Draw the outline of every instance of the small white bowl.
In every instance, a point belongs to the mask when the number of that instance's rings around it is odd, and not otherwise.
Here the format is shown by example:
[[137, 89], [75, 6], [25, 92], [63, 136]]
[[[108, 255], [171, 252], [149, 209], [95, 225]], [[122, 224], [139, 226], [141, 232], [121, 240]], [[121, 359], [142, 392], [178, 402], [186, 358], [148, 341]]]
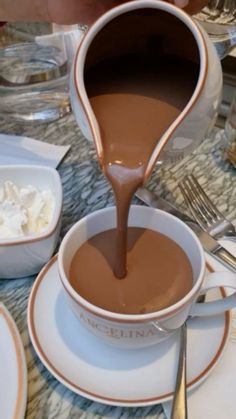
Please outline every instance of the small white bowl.
[[16, 278], [33, 275], [37, 273], [51, 257], [57, 244], [61, 224], [62, 208], [62, 187], [60, 177], [56, 170], [45, 166], [25, 165], [0, 166], [0, 188], [7, 181], [11, 181], [19, 188], [26, 187], [30, 184], [34, 186], [41, 191], [50, 189], [53, 195], [55, 202], [52, 218], [46, 230], [40, 233], [37, 233], [27, 236], [11, 238], [0, 238], [0, 278]]

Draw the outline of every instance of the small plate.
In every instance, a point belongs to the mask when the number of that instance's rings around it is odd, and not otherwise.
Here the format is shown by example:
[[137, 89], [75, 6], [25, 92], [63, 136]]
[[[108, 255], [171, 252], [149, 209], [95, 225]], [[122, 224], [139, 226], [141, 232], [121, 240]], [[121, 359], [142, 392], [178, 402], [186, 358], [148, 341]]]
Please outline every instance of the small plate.
[[0, 303], [0, 417], [6, 419], [22, 419], [25, 417], [25, 413], [27, 397], [27, 369], [23, 345], [16, 324], [8, 311], [4, 305]]
[[[81, 325], [67, 304], [58, 274], [57, 257], [55, 256], [42, 270], [38, 276], [31, 292], [28, 308], [28, 326], [32, 343], [41, 361], [52, 374], [56, 378], [67, 387], [78, 394], [93, 400], [111, 405], [130, 406], [144, 406], [164, 402], [172, 398], [175, 381], [178, 356], [178, 333], [160, 344], [147, 348], [135, 350], [130, 350], [115, 348], [92, 334]], [[229, 336], [230, 322], [229, 312], [221, 315], [206, 319], [196, 318], [188, 321], [188, 350], [187, 355], [188, 389], [192, 389], [201, 383], [207, 376], [218, 362], [225, 348]], [[223, 290], [211, 292], [211, 298], [219, 298], [224, 295]]]

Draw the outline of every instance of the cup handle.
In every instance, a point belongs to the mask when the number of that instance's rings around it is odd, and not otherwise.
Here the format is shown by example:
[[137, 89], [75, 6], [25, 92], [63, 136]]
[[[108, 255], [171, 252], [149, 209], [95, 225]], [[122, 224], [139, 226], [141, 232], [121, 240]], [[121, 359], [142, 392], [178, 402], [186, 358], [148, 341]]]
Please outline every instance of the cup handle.
[[236, 307], [236, 275], [231, 272], [215, 272], [207, 274], [206, 280], [203, 288], [201, 288], [199, 295], [204, 294], [209, 290], [213, 288], [219, 287], [230, 288], [235, 290], [235, 292], [229, 296], [221, 299], [203, 303], [199, 303], [195, 302], [192, 307], [190, 311], [190, 316], [209, 316], [219, 314]]

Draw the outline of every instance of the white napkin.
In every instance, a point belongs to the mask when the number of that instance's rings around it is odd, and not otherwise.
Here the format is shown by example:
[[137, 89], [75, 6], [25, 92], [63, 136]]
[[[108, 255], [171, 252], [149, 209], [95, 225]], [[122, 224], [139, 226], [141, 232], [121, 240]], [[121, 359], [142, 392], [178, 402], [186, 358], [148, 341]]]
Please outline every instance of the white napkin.
[[27, 137], [12, 135], [0, 134], [0, 165], [9, 165], [22, 164], [39, 165], [50, 166], [48, 167], [56, 168], [70, 148], [70, 146], [62, 146], [54, 145]]
[[[188, 414], [190, 419], [236, 419], [236, 308], [232, 312], [232, 324], [229, 342], [221, 359], [207, 379], [196, 389], [188, 393]], [[211, 257], [207, 255], [207, 260], [214, 269], [218, 271], [223, 271], [227, 269]], [[228, 240], [222, 240], [221, 243], [236, 256], [236, 243], [231, 242]], [[171, 406], [171, 402], [163, 403], [163, 405], [167, 418], [170, 418]]]
[[59, 25], [53, 24], [53, 33], [46, 35], [36, 36], [35, 40], [39, 45], [46, 46], [54, 46], [60, 49], [64, 54], [65, 58], [67, 61], [70, 69], [75, 54], [84, 34], [83, 31], [78, 28], [78, 25]]

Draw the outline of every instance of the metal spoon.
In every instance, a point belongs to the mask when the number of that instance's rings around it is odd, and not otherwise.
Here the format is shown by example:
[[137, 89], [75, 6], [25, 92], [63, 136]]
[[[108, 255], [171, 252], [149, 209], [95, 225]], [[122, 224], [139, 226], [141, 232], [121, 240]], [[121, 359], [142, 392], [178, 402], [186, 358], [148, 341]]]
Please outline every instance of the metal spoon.
[[178, 368], [174, 396], [172, 407], [171, 415], [171, 419], [187, 419], [188, 417], [187, 401], [186, 380], [186, 356], [187, 334], [187, 326], [186, 321], [182, 326], [180, 330], [180, 342], [179, 355]]

